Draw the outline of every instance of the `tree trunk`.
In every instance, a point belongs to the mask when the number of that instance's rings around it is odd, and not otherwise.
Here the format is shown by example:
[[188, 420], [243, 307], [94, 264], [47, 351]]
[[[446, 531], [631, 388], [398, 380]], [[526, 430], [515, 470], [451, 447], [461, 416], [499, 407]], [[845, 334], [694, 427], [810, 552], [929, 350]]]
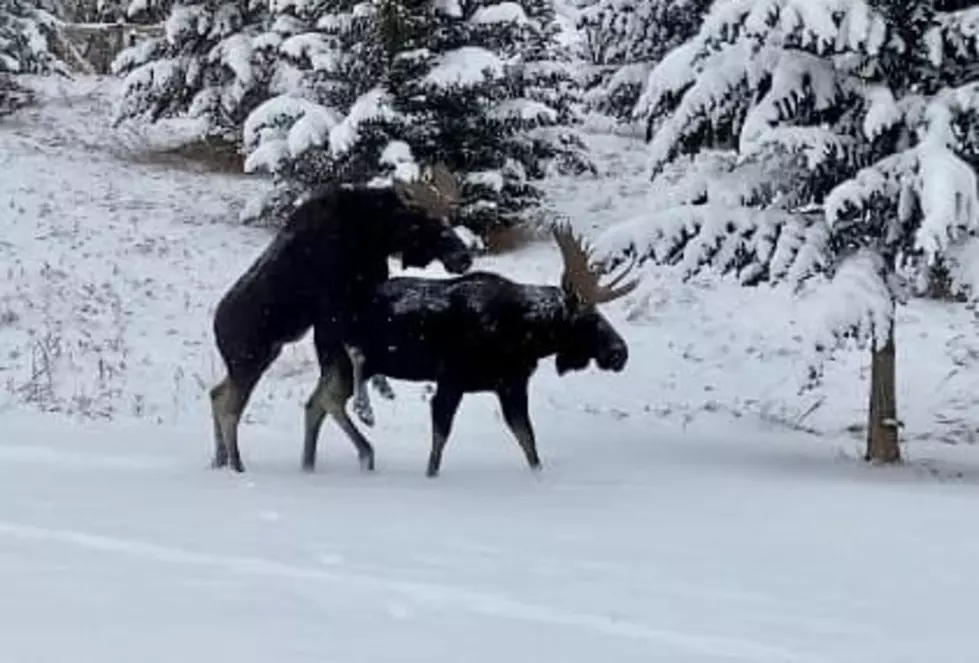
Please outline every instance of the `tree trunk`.
[[894, 325], [892, 320], [887, 332], [888, 336], [886, 342], [872, 351], [872, 357], [869, 414], [868, 419], [866, 461], [882, 463], [895, 463], [901, 460], [898, 440], [899, 426], [897, 416], [896, 391], [896, 373]]

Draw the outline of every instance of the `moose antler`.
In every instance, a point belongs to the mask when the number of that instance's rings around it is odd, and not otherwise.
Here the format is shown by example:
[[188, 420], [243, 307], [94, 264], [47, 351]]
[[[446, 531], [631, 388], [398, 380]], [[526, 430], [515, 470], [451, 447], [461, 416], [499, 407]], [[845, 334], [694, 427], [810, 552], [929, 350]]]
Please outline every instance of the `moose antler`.
[[561, 282], [561, 287], [566, 293], [575, 295], [586, 305], [596, 305], [609, 302], [624, 296], [633, 291], [639, 283], [638, 277], [620, 286], [618, 285], [632, 270], [636, 263], [635, 257], [624, 271], [604, 286], [599, 284], [600, 275], [590, 266], [591, 251], [580, 238], [576, 237], [569, 224], [553, 228], [553, 234], [562, 255], [564, 266]]
[[444, 164], [440, 163], [433, 167], [426, 167], [420, 180], [409, 182], [395, 181], [394, 188], [396, 193], [403, 203], [423, 210], [434, 217], [445, 218], [451, 215], [461, 200], [461, 193], [455, 178]]

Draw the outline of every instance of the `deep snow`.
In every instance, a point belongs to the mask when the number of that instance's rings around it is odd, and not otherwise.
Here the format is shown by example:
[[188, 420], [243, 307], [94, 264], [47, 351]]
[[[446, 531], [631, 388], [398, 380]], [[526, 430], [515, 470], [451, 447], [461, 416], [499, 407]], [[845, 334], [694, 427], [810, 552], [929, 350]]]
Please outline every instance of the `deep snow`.
[[[300, 473], [301, 404], [316, 381], [308, 339], [288, 349], [258, 389], [240, 438], [248, 474], [213, 472], [205, 390], [220, 377], [208, 316], [221, 292], [262, 248], [268, 233], [234, 223], [238, 209], [262, 184], [254, 178], [200, 173], [127, 155], [141, 145], [158, 144], [171, 126], [145, 136], [106, 128], [108, 80], [87, 79], [68, 85], [43, 82], [47, 104], [0, 123], [0, 383], [0, 662], [258, 661], [624, 661], [878, 662], [973, 661], [979, 637], [971, 627], [979, 582], [973, 571], [979, 540], [967, 523], [979, 497], [979, 460], [973, 447], [938, 444], [941, 437], [964, 441], [975, 428], [975, 380], [968, 375], [978, 353], [971, 313], [953, 306], [915, 301], [899, 318], [899, 406], [907, 425], [909, 466], [872, 469], [855, 460], [860, 440], [843, 430], [864, 420], [865, 356], [845, 354], [821, 393], [796, 397], [804, 342], [788, 295], [701, 282], [681, 286], [652, 273], [636, 296], [606, 311], [630, 342], [632, 360], [623, 375], [589, 372], [558, 379], [548, 361], [534, 380], [531, 406], [546, 471], [532, 476], [488, 395], [464, 400], [438, 480], [424, 478], [428, 433], [425, 386], [394, 382], [396, 401], [375, 398], [378, 472], [361, 474], [351, 445], [329, 424], [324, 428], [317, 474]], [[556, 206], [590, 234], [642, 210], [644, 147], [622, 138], [592, 137], [606, 176], [598, 181], [554, 180], [549, 187]], [[529, 281], [553, 282], [559, 272], [555, 249], [543, 243], [478, 265]]]

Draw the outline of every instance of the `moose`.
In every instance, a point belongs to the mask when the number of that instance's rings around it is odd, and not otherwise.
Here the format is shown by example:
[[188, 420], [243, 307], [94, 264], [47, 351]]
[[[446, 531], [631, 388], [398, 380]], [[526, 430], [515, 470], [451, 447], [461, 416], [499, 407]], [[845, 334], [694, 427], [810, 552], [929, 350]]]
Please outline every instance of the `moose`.
[[212, 322], [216, 344], [227, 371], [225, 379], [210, 390], [215, 446], [212, 467], [227, 467], [244, 473], [238, 442], [239, 420], [258, 381], [288, 343], [298, 341], [312, 326], [320, 347], [341, 347], [346, 333], [356, 327], [356, 310], [389, 276], [388, 257], [399, 255], [403, 267], [424, 267], [438, 259], [450, 273], [461, 274], [470, 269], [473, 259], [471, 251], [453, 229], [449, 221], [460, 200], [460, 189], [444, 164], [426, 168], [418, 181], [406, 182], [395, 180], [391, 188], [334, 185], [295, 208], [273, 240], [219, 300]]
[[497, 274], [475, 271], [449, 279], [396, 277], [379, 284], [372, 297], [358, 312], [356, 329], [346, 337], [345, 352], [317, 344], [322, 377], [306, 405], [306, 426], [302, 466], [308, 472], [314, 470], [319, 432], [326, 415], [331, 415], [355, 446], [360, 457], [373, 465], [374, 448], [349, 417], [344, 407], [369, 378], [382, 376], [409, 381], [431, 381], [437, 384], [431, 403], [432, 444], [426, 475], [437, 477], [454, 418], [465, 393], [495, 391], [507, 426], [518, 441], [532, 471], [541, 468], [528, 407], [528, 384], [541, 359], [554, 355], [558, 374], [585, 369], [593, 359], [600, 369], [620, 372], [628, 360], [628, 345], [596, 307], [629, 294], [638, 284], [638, 278], [620, 285], [634, 266], [634, 262], [604, 286], [599, 284], [600, 276], [590, 265], [591, 253], [566, 224], [552, 229], [565, 265], [560, 287], [521, 284]]

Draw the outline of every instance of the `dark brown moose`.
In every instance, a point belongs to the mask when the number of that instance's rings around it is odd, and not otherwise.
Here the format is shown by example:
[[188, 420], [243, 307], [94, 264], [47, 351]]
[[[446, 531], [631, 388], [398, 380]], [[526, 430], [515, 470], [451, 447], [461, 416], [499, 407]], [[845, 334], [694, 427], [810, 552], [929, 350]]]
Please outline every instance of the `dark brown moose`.
[[361, 458], [374, 459], [373, 447], [348, 416], [344, 406], [355, 392], [355, 371], [361, 381], [379, 375], [410, 381], [433, 381], [438, 384], [431, 402], [432, 444], [426, 475], [436, 477], [455, 414], [465, 393], [492, 391], [497, 394], [507, 426], [517, 439], [532, 470], [541, 468], [528, 409], [528, 383], [541, 359], [554, 355], [558, 374], [585, 369], [593, 359], [601, 370], [622, 371], [628, 359], [628, 345], [596, 307], [628, 294], [637, 286], [638, 278], [620, 285], [634, 264], [606, 285], [600, 285], [599, 276], [590, 266], [589, 252], [567, 226], [553, 230], [565, 264], [560, 287], [522, 284], [493, 273], [475, 272], [449, 279], [399, 277], [380, 283], [368, 305], [358, 312], [358, 331], [348, 336], [350, 353], [326, 349], [320, 354], [321, 376], [317, 389], [306, 405], [307, 421], [302, 466], [308, 470], [314, 469], [319, 431], [327, 413], [333, 417], [355, 445]]

